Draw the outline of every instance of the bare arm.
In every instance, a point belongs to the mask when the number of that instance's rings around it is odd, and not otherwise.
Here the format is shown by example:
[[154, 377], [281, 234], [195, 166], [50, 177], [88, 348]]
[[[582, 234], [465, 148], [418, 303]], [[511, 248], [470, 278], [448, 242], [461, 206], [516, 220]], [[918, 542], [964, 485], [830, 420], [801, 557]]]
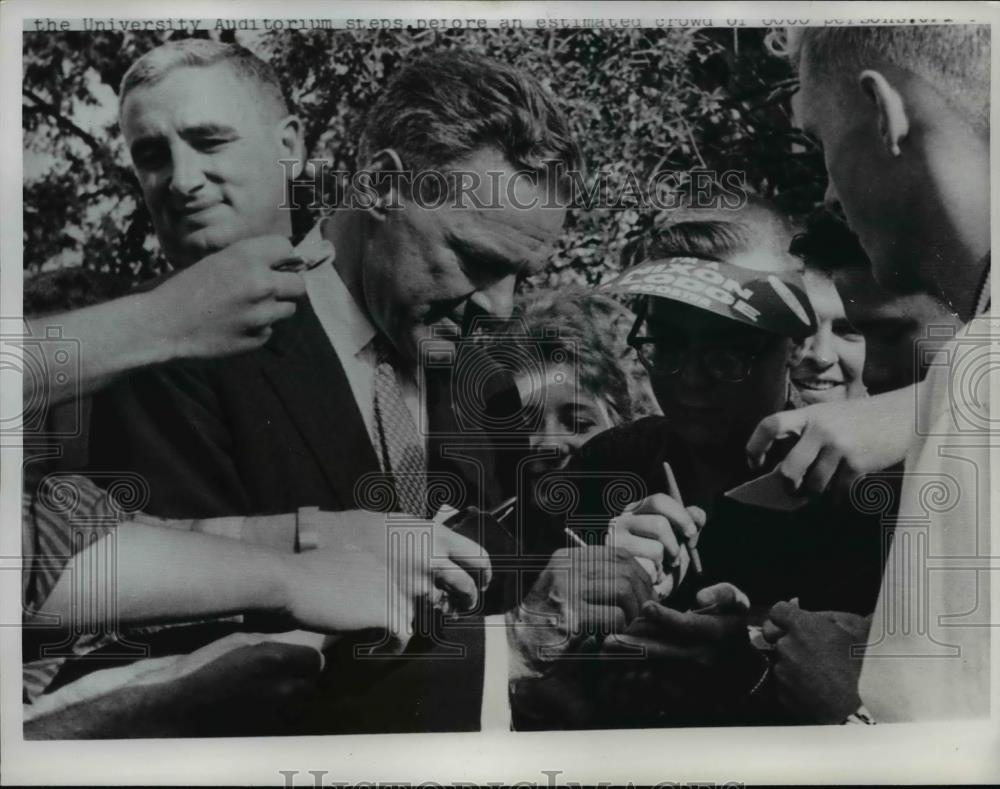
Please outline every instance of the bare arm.
[[[419, 550], [396, 556], [380, 543], [353, 549], [339, 542], [328, 547], [296, 554], [202, 533], [136, 524], [122, 524], [111, 534], [76, 554], [39, 610], [41, 615], [56, 615], [63, 624], [74, 620], [77, 627], [100, 628], [110, 623], [78, 620], [101, 615], [103, 606], [92, 604], [93, 589], [109, 588], [117, 597], [118, 624], [124, 626], [232, 615], [247, 612], [269, 612], [287, 616], [302, 628], [320, 632], [338, 632], [377, 628], [390, 631], [405, 641], [411, 627], [413, 607], [418, 599], [439, 596], [441, 588], [448, 589], [460, 609], [474, 608], [479, 595], [470, 571], [489, 571], [489, 560], [473, 542], [446, 529], [438, 529], [440, 540], [432, 557]], [[102, 561], [106, 540], [116, 540], [114, 562]], [[385, 532], [384, 515], [376, 514], [363, 524]], [[425, 525], [429, 537], [432, 524]]]
[[[74, 614], [81, 616], [99, 615], [100, 606], [90, 606], [86, 600], [75, 599], [79, 589], [109, 588], [117, 595], [119, 623], [123, 625], [183, 620], [208, 616], [224, 616], [247, 611], [280, 611], [285, 603], [284, 574], [286, 556], [273, 551], [246, 543], [197, 533], [137, 524], [123, 524], [103, 540], [115, 540], [115, 561], [111, 566], [99, 556], [107, 547], [102, 541], [76, 554], [41, 607], [41, 614], [58, 615], [61, 622], [69, 622]], [[107, 573], [115, 573], [111, 579], [98, 576]]]
[[[40, 342], [24, 348], [42, 356], [34, 361], [47, 375], [49, 406], [96, 391], [124, 372], [179, 358], [209, 358], [251, 350], [267, 342], [273, 323], [295, 313], [294, 299], [304, 295], [304, 281], [299, 274], [272, 268], [293, 255], [287, 238], [266, 236], [242, 241], [206, 258], [147, 292], [134, 294], [103, 304], [49, 317], [27, 320], [30, 338], [47, 338], [51, 330], [58, 330], [62, 342]], [[25, 398], [38, 394], [38, 382], [25, 375], [23, 389]], [[67, 361], [53, 356], [64, 352], [76, 357]]]
[[[98, 305], [54, 316], [26, 319], [28, 337], [45, 338], [57, 332], [62, 342], [40, 342], [25, 348], [25, 353], [39, 354], [35, 361], [41, 371], [59, 370], [61, 375], [49, 375], [47, 393], [51, 406], [97, 391], [121, 373], [169, 360], [167, 340], [151, 331], [143, 294], [136, 294]], [[23, 381], [23, 394], [26, 399], [37, 392], [37, 383], [25, 374]], [[71, 354], [68, 360], [61, 356], [65, 352]]]

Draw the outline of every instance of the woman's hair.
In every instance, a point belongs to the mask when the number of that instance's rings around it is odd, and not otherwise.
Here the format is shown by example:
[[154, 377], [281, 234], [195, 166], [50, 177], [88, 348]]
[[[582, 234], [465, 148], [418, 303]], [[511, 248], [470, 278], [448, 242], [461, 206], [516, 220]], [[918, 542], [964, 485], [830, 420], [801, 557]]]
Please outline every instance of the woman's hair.
[[510, 364], [513, 375], [530, 373], [534, 364], [540, 361], [545, 365], [563, 364], [575, 370], [579, 387], [606, 402], [617, 424], [659, 412], [652, 394], [646, 373], [627, 346], [626, 338], [635, 316], [620, 303], [609, 297], [577, 288], [557, 290], [541, 289], [526, 294], [518, 298], [512, 319], [512, 333], [498, 338], [502, 344], [513, 343], [530, 346], [530, 353], [516, 354]]

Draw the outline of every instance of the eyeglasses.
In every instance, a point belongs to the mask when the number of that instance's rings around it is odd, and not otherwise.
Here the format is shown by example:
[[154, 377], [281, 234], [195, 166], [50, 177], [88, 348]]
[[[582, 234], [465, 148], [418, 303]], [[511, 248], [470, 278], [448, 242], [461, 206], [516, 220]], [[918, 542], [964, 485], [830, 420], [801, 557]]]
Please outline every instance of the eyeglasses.
[[692, 348], [675, 338], [638, 335], [639, 320], [628, 337], [628, 345], [635, 349], [644, 368], [652, 375], [675, 375], [680, 373], [694, 357], [709, 376], [718, 382], [735, 383], [744, 381], [749, 375], [756, 360], [772, 344], [768, 338], [760, 338], [741, 347], [729, 346], [711, 346]]

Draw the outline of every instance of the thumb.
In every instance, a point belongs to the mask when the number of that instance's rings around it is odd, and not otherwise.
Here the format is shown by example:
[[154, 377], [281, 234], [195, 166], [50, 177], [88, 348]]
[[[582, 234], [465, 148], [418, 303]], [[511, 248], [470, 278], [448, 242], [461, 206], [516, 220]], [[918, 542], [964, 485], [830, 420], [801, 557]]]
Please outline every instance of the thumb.
[[699, 590], [694, 598], [699, 607], [715, 606], [721, 612], [749, 611], [750, 602], [746, 594], [731, 583], [723, 582]]
[[768, 615], [768, 619], [775, 625], [783, 630], [787, 631], [797, 624], [806, 614], [799, 608], [797, 598], [789, 602], [781, 601], [772, 606]]

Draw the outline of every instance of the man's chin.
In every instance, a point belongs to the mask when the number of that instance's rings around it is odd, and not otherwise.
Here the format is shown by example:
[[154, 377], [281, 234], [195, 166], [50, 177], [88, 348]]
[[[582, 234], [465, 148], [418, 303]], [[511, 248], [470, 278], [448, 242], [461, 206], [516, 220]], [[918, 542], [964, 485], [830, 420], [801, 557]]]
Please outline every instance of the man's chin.
[[185, 234], [177, 245], [178, 257], [186, 261], [190, 264], [198, 261], [207, 256], [221, 251], [231, 245], [249, 236], [244, 233], [240, 233], [228, 228], [213, 227], [201, 229]]

